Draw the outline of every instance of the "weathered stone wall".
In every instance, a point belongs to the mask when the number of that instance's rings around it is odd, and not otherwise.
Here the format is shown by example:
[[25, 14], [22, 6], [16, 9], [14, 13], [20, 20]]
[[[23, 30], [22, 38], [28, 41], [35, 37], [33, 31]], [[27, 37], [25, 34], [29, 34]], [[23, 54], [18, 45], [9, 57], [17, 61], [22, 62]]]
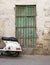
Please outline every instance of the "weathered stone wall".
[[[4, 34], [1, 36], [15, 36], [14, 32], [15, 34], [15, 14], [13, 6], [13, 1], [7, 0], [9, 1], [5, 0], [0, 0], [0, 24], [1, 22], [0, 26], [1, 24], [0, 31], [1, 32]], [[1, 34], [0, 33], [0, 35], [1, 35]]]
[[39, 52], [41, 53], [39, 54], [50, 54], [50, 28], [49, 30], [50, 26], [50, 1], [48, 0], [38, 0], [40, 1], [37, 0], [37, 34], [38, 36], [37, 40], [37, 44], [36, 48], [37, 47]]
[[25, 5], [23, 4], [28, 5], [29, 3], [29, 5], [37, 3], [36, 2], [36, 0], [32, 1], [34, 0], [24, 0], [26, 1], [22, 0], [0, 0], [0, 30], [1, 34], [0, 35], [2, 34], [2, 36], [15, 36], [15, 5]]
[[[49, 36], [50, 32], [49, 34], [50, 30], [50, 0], [0, 0], [0, 38], [3, 36], [14, 36], [15, 38], [15, 5], [36, 5], [36, 13], [37, 11], [36, 20], [37, 34], [37, 43], [35, 51], [36, 50], [37, 51], [37, 48], [39, 52], [40, 50], [42, 55], [42, 51], [43, 53], [45, 49], [47, 51], [49, 50], [50, 52], [50, 40], [49, 42], [50, 37], [47, 36]], [[48, 40], [47, 38], [48, 37]], [[34, 51], [34, 50], [33, 49], [33, 51]], [[45, 53], [46, 53], [46, 52], [45, 51]], [[47, 53], [48, 53], [49, 52], [47, 52]], [[36, 53], [36, 52], [35, 52], [35, 53]]]

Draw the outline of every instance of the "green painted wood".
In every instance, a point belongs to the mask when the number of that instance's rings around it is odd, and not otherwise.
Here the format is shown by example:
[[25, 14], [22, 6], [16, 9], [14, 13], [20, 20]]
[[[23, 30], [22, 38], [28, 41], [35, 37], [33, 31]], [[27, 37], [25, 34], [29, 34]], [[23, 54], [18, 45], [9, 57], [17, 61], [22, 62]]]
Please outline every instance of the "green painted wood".
[[19, 40], [22, 46], [23, 45], [25, 47], [35, 47], [36, 43], [36, 6], [31, 5], [33, 6], [29, 5], [27, 6], [17, 6], [16, 9], [16, 36]]
[[[16, 17], [16, 22], [17, 20], [16, 26], [17, 26], [21, 27], [19, 26], [25, 27], [23, 26], [35, 27], [36, 25], [35, 20], [36, 22], [36, 18], [34, 17]], [[28, 23], [28, 21], [29, 21], [29, 22]]]
[[36, 14], [36, 6], [34, 5], [35, 6], [30, 5], [32, 6], [28, 5], [26, 6], [17, 6], [16, 9], [16, 16], [35, 16]]

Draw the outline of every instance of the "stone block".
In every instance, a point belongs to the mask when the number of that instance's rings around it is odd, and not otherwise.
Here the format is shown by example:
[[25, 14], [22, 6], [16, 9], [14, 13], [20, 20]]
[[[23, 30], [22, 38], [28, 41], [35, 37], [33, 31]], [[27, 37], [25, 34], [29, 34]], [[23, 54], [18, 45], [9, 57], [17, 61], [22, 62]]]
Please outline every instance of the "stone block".
[[44, 34], [44, 40], [50, 39], [50, 35], [48, 34]]

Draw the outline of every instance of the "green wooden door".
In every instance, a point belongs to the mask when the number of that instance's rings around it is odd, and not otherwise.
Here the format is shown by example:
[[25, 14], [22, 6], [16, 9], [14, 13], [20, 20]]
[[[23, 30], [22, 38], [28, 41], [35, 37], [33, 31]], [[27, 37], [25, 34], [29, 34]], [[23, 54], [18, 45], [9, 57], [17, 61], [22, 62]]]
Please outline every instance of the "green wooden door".
[[22, 45], [25, 47], [35, 47], [36, 43], [36, 6], [34, 5], [23, 5], [25, 6], [21, 5], [17, 5], [19, 6], [16, 6], [16, 36], [21, 44]]

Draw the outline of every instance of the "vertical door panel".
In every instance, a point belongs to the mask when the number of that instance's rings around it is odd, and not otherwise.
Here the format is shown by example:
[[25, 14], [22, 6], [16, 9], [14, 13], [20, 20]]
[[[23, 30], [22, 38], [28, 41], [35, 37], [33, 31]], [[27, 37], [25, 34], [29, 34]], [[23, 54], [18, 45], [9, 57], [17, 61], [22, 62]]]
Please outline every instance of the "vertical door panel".
[[22, 45], [25, 47], [35, 47], [36, 43], [36, 6], [34, 5], [27, 5], [29, 6], [26, 5], [22, 6], [18, 5], [17, 7], [16, 5], [16, 36], [21, 44]]

